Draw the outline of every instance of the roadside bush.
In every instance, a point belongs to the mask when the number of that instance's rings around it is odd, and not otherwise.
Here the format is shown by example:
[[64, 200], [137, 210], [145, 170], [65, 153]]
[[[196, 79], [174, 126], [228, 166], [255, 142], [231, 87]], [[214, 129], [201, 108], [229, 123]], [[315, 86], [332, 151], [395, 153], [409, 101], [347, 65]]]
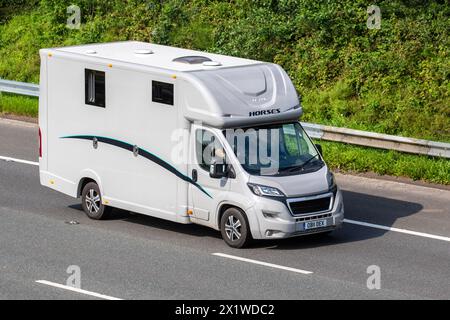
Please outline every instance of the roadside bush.
[[[20, 81], [39, 82], [39, 61], [38, 50], [42, 48], [98, 42], [126, 40], [138, 40], [202, 50], [278, 63], [288, 72], [303, 100], [304, 121], [412, 137], [450, 142], [450, 36], [450, 7], [446, 0], [375, 0], [370, 3], [381, 8], [381, 29], [367, 29], [367, 1], [359, 0], [330, 1], [326, 0], [238, 0], [226, 1], [204, 0], [69, 0], [18, 1], [0, 0], [0, 77]], [[359, 152], [351, 152], [344, 147], [330, 146], [335, 165], [351, 170], [373, 170], [380, 173], [432, 178], [428, 170], [436, 170], [439, 182], [449, 180], [448, 160], [420, 160], [422, 167], [432, 162], [431, 169], [417, 169], [410, 158], [405, 162], [392, 153], [376, 153], [370, 160]], [[72, 4], [81, 7], [82, 23], [80, 30], [66, 28], [67, 7]], [[9, 109], [15, 109], [9, 101]]]

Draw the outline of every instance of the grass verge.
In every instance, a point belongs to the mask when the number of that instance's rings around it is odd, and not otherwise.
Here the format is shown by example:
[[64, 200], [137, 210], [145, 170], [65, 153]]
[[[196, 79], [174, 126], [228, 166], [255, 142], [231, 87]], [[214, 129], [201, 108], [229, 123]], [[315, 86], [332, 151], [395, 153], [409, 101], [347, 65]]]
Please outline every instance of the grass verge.
[[356, 146], [343, 143], [316, 140], [315, 142], [322, 145], [325, 159], [327, 163], [331, 168], [344, 172], [374, 172], [381, 175], [388, 175], [402, 177], [408, 177], [414, 180], [422, 180], [427, 182], [450, 185], [450, 160], [448, 159], [409, 154], [399, 152], [395, 151]]
[[6, 94], [4, 93], [0, 93], [0, 114], [13, 114], [22, 116], [37, 117], [38, 115], [38, 99], [36, 98], [17, 95]]

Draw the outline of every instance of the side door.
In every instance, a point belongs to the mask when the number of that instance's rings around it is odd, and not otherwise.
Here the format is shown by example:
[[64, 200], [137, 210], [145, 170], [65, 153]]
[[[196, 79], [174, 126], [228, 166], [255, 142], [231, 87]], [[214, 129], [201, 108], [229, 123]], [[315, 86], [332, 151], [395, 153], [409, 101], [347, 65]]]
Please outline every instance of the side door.
[[211, 178], [209, 173], [210, 167], [214, 160], [217, 163], [225, 162], [226, 157], [223, 145], [220, 141], [217, 136], [212, 130], [192, 123], [190, 140], [191, 154], [189, 168], [191, 177], [195, 184], [190, 183], [189, 190], [190, 206], [193, 211], [192, 217], [209, 222], [219, 203], [224, 196], [224, 193], [230, 190], [230, 178]]

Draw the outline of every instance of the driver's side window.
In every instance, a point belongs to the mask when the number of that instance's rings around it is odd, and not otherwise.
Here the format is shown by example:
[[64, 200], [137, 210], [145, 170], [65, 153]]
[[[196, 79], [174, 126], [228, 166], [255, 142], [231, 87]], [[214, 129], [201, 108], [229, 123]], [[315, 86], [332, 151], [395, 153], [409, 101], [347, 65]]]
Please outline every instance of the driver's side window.
[[224, 150], [222, 146], [214, 134], [207, 130], [203, 129], [197, 129], [196, 132], [196, 147], [195, 145], [197, 163], [198, 163], [200, 167], [206, 171], [209, 171], [210, 166], [213, 162], [218, 163], [225, 163], [225, 155]]

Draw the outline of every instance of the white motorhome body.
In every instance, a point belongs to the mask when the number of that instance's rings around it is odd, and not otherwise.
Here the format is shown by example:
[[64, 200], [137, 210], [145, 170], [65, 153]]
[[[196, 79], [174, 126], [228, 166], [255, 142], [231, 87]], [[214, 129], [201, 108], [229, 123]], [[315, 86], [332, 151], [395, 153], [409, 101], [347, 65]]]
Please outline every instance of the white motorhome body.
[[[302, 112], [296, 91], [284, 70], [276, 64], [133, 41], [78, 46], [40, 50], [41, 62], [39, 110], [40, 143], [40, 184], [74, 197], [82, 197], [83, 207], [91, 218], [101, 218], [107, 209], [115, 207], [182, 223], [197, 223], [221, 230], [229, 245], [241, 247], [250, 236], [256, 239], [280, 238], [309, 233], [330, 231], [342, 224], [343, 214], [342, 196], [322, 158], [297, 122]], [[226, 138], [225, 131], [249, 128], [262, 133], [267, 127], [287, 135], [283, 142], [293, 138], [289, 147], [299, 154], [290, 156], [285, 143], [281, 146], [297, 166], [285, 167], [286, 174], [255, 174], [253, 166], [241, 165], [236, 147]], [[227, 165], [216, 164], [215, 154], [206, 160], [201, 157], [205, 151], [205, 143], [214, 140], [226, 156]], [[316, 166], [305, 171], [301, 165], [309, 154], [313, 157], [307, 161]]]

